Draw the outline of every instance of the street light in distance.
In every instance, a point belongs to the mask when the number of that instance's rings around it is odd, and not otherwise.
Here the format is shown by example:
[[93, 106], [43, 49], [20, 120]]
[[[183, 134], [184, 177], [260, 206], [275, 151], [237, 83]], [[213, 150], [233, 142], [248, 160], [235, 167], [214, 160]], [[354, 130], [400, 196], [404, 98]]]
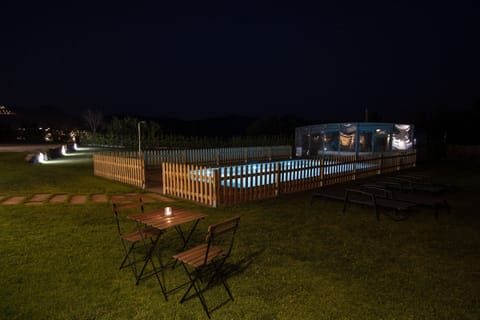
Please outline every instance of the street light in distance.
[[139, 121], [137, 125], [138, 131], [138, 154], [140, 157], [141, 149], [141, 124], [145, 124], [147, 122], [143, 121]]

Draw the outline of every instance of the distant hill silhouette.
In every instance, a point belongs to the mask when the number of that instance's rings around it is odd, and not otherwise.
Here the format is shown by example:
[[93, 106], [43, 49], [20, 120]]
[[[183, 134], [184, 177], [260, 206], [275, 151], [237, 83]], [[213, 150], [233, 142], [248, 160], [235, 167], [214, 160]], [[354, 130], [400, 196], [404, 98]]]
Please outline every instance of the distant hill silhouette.
[[[154, 121], [159, 124], [163, 133], [168, 134], [178, 134], [190, 136], [228, 136], [251, 135], [293, 135], [296, 126], [309, 124], [309, 122], [295, 116], [289, 115], [262, 117], [254, 117], [238, 115], [232, 115], [213, 117], [207, 117], [203, 119], [193, 120], [187, 120], [175, 118], [161, 117], [137, 117], [134, 115], [127, 115], [141, 120]], [[107, 122], [111, 120], [113, 116], [103, 119]], [[125, 115], [114, 115], [117, 117], [121, 117]]]
[[3, 124], [12, 127], [31, 127], [35, 126], [42, 127], [50, 127], [58, 129], [64, 129], [83, 128], [84, 126], [82, 119], [76, 116], [70, 114], [57, 107], [51, 106], [41, 106], [39, 107], [10, 107], [11, 110], [15, 112], [15, 115], [3, 120]]

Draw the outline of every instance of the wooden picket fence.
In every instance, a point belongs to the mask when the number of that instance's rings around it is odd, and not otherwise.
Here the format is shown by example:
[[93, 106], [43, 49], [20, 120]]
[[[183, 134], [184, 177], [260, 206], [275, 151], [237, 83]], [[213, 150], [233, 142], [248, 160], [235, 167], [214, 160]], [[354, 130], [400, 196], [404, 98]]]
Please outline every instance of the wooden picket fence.
[[[244, 202], [275, 197], [282, 193], [288, 193], [314, 189], [328, 185], [346, 182], [379, 174], [392, 172], [408, 168], [414, 167], [416, 162], [416, 151], [410, 151], [382, 154], [375, 154], [335, 156], [313, 159], [297, 159], [290, 161], [265, 162], [245, 164], [245, 154], [264, 159], [272, 160], [273, 150], [267, 151], [251, 150], [243, 152], [243, 157], [239, 156], [238, 150], [229, 152], [221, 166], [212, 167], [209, 163], [217, 163], [218, 159], [212, 160], [212, 150], [206, 149], [193, 154], [182, 159], [196, 159], [207, 164], [192, 164], [163, 161], [162, 169], [163, 193], [170, 195], [214, 207], [235, 205]], [[145, 188], [145, 162], [148, 157], [144, 153], [130, 152], [112, 152], [108, 153], [93, 154], [94, 175], [136, 186], [140, 188]], [[277, 149], [279, 158], [288, 158], [286, 150]], [[178, 160], [178, 154], [173, 153], [172, 158]], [[225, 166], [232, 161], [235, 165]]]
[[141, 188], [145, 188], [145, 167], [143, 157], [141, 154], [139, 157], [137, 152], [121, 152], [123, 153], [114, 152], [110, 154], [106, 153], [98, 154], [94, 154], [93, 157], [94, 175], [108, 179], [131, 185]]
[[145, 159], [145, 165], [147, 169], [158, 169], [162, 168], [162, 163], [166, 162], [175, 163], [184, 163], [208, 165], [217, 165], [237, 163], [246, 163], [254, 161], [271, 161], [277, 159], [290, 159], [292, 156], [292, 147], [288, 145], [282, 146], [264, 146], [236, 148], [216, 148], [194, 149], [176, 149], [154, 150], [147, 150], [144, 155]]
[[[146, 170], [162, 169], [162, 163], [192, 163], [206, 165], [213, 165], [239, 163], [248, 163], [254, 161], [270, 161], [274, 159], [290, 159], [292, 155], [292, 150], [291, 146], [262, 146], [260, 147], [230, 148], [187, 149], [157, 150], [150, 150], [139, 153], [136, 151], [110, 151], [95, 153], [93, 158], [95, 175], [139, 187], [145, 188]], [[160, 175], [163, 173], [156, 171]]]
[[266, 163], [246, 164], [240, 164], [229, 166], [214, 167], [177, 163], [162, 163], [164, 194], [192, 201], [214, 207], [219, 206], [230, 206], [249, 201], [275, 197], [282, 193], [289, 193], [315, 189], [328, 185], [341, 183], [380, 174], [414, 167], [416, 162], [416, 155], [415, 151], [394, 153], [340, 156], [315, 159], [299, 159], [288, 161], [279, 161]]

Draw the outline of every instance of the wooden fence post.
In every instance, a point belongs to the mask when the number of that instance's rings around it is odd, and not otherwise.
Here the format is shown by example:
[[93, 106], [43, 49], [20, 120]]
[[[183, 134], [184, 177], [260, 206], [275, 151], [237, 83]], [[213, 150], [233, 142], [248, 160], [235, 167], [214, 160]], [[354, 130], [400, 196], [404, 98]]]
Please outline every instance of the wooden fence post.
[[275, 196], [277, 196], [279, 195], [280, 181], [280, 163], [276, 163], [275, 166]]
[[162, 173], [161, 171], [162, 177], [162, 194], [166, 194], [165, 193], [166, 178], [165, 180], [166, 175], [165, 173], [166, 167], [165, 169], [166, 163], [164, 162], [161, 163], [161, 166], [162, 170], [161, 168]]
[[213, 192], [212, 197], [213, 203], [213, 207], [216, 208], [217, 206], [222, 204], [222, 201], [220, 193], [220, 188], [221, 180], [220, 173], [220, 169], [213, 171], [213, 182], [212, 180], [213, 186]]
[[383, 154], [384, 156], [383, 151], [380, 155], [380, 159], [379, 168], [377, 172], [378, 175], [381, 175], [383, 171], [383, 165], [384, 163]]
[[[146, 186], [146, 180], [145, 163], [145, 156], [143, 156], [140, 160], [140, 170], [142, 185], [142, 189], [145, 190]], [[144, 153], [141, 154], [144, 155]]]
[[355, 181], [356, 179], [357, 166], [358, 162], [358, 155], [356, 152], [354, 158], [353, 171], [353, 175], [352, 180]]
[[324, 170], [325, 166], [324, 159], [322, 156], [320, 163], [320, 186], [323, 187], [324, 185]]

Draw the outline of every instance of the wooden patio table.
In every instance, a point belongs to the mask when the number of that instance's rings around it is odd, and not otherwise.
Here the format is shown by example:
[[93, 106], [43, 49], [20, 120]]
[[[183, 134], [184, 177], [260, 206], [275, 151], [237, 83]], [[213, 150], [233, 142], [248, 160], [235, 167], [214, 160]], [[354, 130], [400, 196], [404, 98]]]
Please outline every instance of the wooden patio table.
[[[161, 231], [154, 239], [152, 244], [147, 252], [145, 260], [140, 273], [140, 279], [143, 274], [148, 263], [152, 258], [152, 256], [163, 233], [164, 233], [169, 229], [174, 228], [182, 239], [183, 245], [180, 251], [184, 251], [188, 243], [200, 220], [208, 216], [202, 213], [186, 209], [175, 207], [171, 207], [171, 215], [166, 216], [164, 208], [150, 212], [130, 215], [126, 218], [136, 221], [139, 230], [142, 230], [144, 225], [157, 229]], [[186, 236], [181, 226], [189, 223], [193, 223], [190, 228]], [[160, 283], [165, 298], [167, 301], [167, 291], [164, 284]], [[161, 265], [160, 267], [162, 270], [165, 266]], [[144, 242], [145, 247], [147, 247], [145, 240]], [[158, 272], [158, 270], [154, 270], [154, 272]], [[175, 267], [175, 261], [173, 265]]]

